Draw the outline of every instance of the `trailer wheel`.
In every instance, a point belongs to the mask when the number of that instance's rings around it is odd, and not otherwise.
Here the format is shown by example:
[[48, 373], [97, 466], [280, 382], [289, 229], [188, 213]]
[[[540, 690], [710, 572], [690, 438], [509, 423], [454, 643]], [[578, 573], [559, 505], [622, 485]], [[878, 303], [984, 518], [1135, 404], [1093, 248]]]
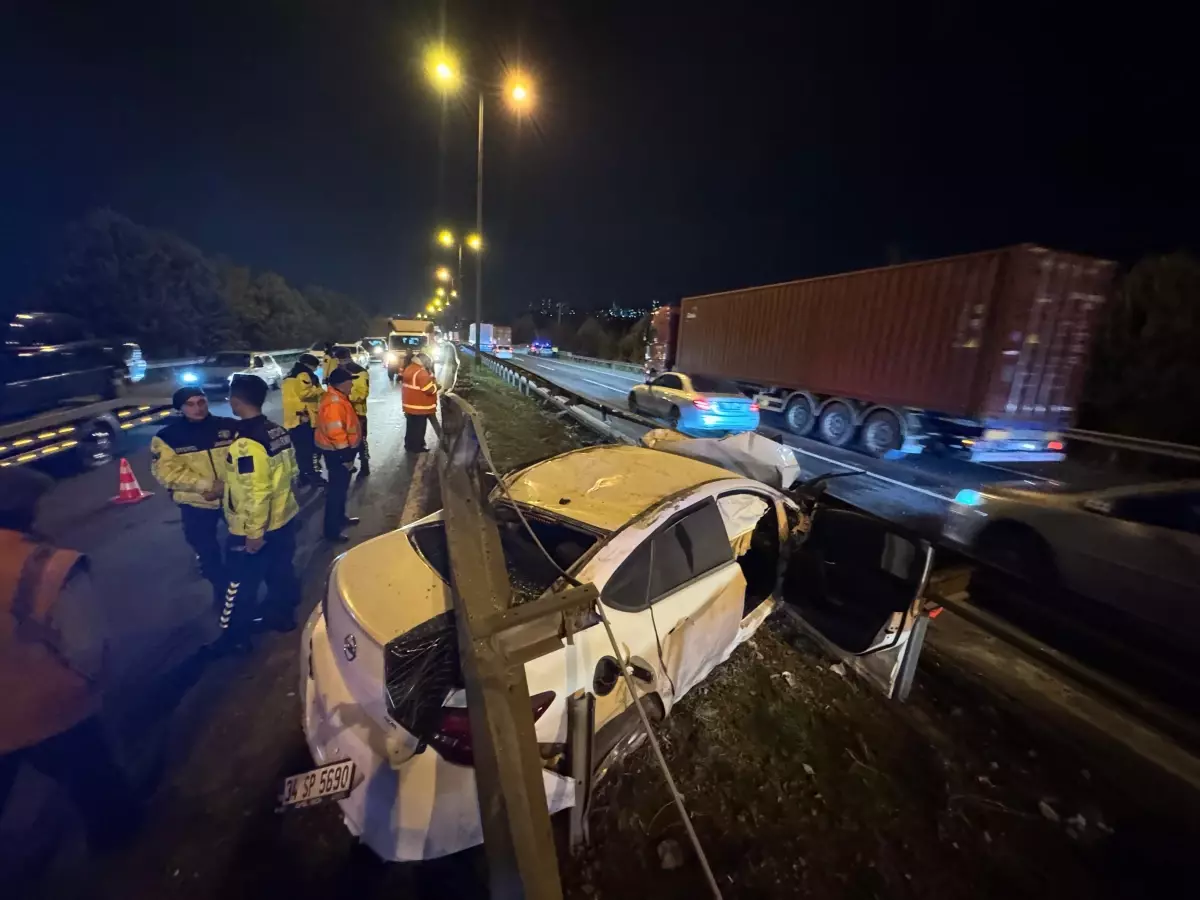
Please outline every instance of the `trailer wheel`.
[[882, 457], [890, 451], [897, 450], [905, 443], [901, 422], [894, 413], [885, 409], [879, 409], [869, 414], [862, 427], [860, 443], [866, 452], [876, 457]]
[[816, 422], [816, 417], [811, 403], [805, 395], [795, 395], [788, 402], [783, 413], [784, 421], [788, 430], [798, 436], [806, 436], [811, 433]]
[[843, 447], [849, 444], [854, 436], [854, 417], [851, 408], [845, 403], [841, 401], [835, 401], [828, 404], [820, 415], [818, 429], [821, 439], [825, 442], [836, 447]]
[[111, 461], [114, 455], [115, 435], [112, 425], [97, 419], [87, 425], [75, 450], [81, 468], [88, 470], [100, 467]]

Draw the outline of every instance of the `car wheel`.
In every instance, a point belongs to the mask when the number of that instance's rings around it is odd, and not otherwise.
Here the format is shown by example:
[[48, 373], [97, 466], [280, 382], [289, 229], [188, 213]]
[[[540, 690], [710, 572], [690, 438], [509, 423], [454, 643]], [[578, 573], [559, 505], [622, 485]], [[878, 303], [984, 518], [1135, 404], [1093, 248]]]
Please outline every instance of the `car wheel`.
[[1044, 589], [1052, 589], [1058, 586], [1059, 576], [1052, 549], [1042, 536], [1028, 526], [1012, 522], [999, 522], [986, 529], [981, 535], [976, 545], [977, 555], [986, 562], [1011, 575]]
[[672, 406], [668, 414], [667, 419], [669, 426], [674, 430], [678, 430], [681, 417], [680, 409], [676, 406]]
[[861, 433], [861, 445], [866, 452], [876, 457], [884, 457], [889, 451], [898, 450], [904, 443], [903, 429], [897, 416], [889, 410], [881, 409], [871, 413], [864, 422]]
[[806, 436], [811, 433], [816, 422], [816, 418], [810, 401], [806, 396], [800, 395], [790, 399], [783, 413], [784, 421], [788, 430], [798, 436]]

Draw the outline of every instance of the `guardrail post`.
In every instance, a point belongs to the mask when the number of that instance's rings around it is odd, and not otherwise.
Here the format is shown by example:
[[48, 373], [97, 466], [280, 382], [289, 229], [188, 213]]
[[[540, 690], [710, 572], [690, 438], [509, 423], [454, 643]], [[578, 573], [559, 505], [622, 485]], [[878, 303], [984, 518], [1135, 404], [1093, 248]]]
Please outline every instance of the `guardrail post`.
[[[523, 659], [514, 661], [495, 622], [509, 612], [511, 592], [497, 526], [487, 497], [481, 442], [482, 428], [472, 407], [452, 393], [442, 397], [443, 440], [437, 454], [460, 657], [465, 681], [491, 898], [531, 898], [535, 900], [561, 900], [561, 892]], [[537, 602], [516, 608], [524, 617], [537, 613]]]

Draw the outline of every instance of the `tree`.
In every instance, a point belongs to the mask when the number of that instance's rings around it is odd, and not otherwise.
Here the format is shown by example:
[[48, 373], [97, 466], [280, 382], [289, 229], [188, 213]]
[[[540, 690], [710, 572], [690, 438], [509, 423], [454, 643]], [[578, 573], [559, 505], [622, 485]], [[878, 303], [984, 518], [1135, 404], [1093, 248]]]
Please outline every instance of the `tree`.
[[1200, 410], [1190, 400], [1200, 379], [1200, 293], [1200, 262], [1186, 253], [1141, 259], [1121, 280], [1111, 302], [1101, 311], [1081, 408], [1080, 423], [1083, 427], [1186, 443], [1200, 443]]
[[512, 339], [515, 344], [526, 344], [531, 342], [537, 335], [537, 330], [532, 317], [528, 314], [524, 314], [512, 323]]
[[60, 262], [60, 275], [43, 291], [44, 306], [78, 316], [102, 334], [136, 340], [150, 356], [169, 357], [213, 349], [229, 340], [234, 324], [222, 295], [219, 275], [211, 262], [194, 246], [168, 232], [143, 227], [110, 210], [97, 210], [69, 227]]
[[319, 323], [319, 335], [326, 335], [325, 339], [340, 342], [353, 342], [367, 336], [372, 326], [371, 320], [361, 306], [345, 294], [320, 286], [310, 286], [303, 289], [303, 296], [315, 314]]
[[588, 317], [580, 327], [575, 338], [576, 351], [585, 356], [608, 359], [612, 357], [615, 351], [615, 343], [612, 337], [600, 322], [595, 317]]
[[645, 360], [646, 343], [650, 324], [650, 316], [648, 314], [641, 317], [618, 342], [618, 354], [620, 359], [625, 361], [641, 363]]

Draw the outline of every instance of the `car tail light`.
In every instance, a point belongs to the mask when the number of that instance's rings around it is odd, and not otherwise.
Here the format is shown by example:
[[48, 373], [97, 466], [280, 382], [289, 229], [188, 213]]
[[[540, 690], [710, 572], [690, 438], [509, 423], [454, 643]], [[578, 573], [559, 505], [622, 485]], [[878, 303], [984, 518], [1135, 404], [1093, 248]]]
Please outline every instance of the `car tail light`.
[[[468, 710], [464, 707], [443, 707], [440, 720], [434, 732], [430, 735], [428, 742], [443, 758], [452, 763], [465, 766], [473, 766], [474, 761], [472, 740]], [[546, 712], [556, 696], [552, 690], [532, 695], [530, 700], [535, 723]]]
[[1059, 451], [1063, 450], [1064, 446], [1063, 442], [1055, 440], [1047, 443], [1047, 448], [1052, 451]]
[[695, 397], [692, 404], [698, 409], [703, 411], [707, 411], [711, 410], [712, 406], [711, 402], [707, 398], [701, 397]]
[[750, 405], [750, 411], [756, 413], [760, 411], [760, 407], [757, 403], [752, 401]]

